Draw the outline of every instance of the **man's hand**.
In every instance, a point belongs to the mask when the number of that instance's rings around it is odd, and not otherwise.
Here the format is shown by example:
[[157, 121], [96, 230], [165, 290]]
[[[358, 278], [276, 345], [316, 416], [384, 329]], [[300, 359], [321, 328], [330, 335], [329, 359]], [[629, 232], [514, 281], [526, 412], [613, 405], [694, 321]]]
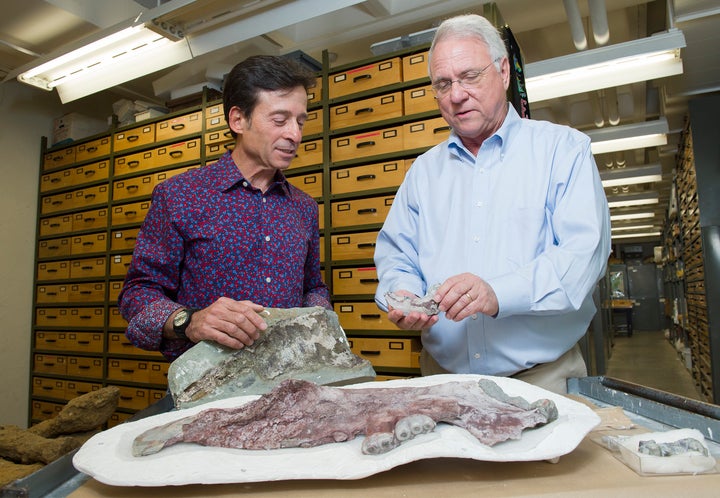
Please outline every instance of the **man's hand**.
[[[388, 319], [402, 329], [407, 330], [422, 330], [430, 327], [439, 320], [437, 315], [430, 316], [426, 314], [414, 311], [404, 315], [403, 311], [389, 307], [388, 310]], [[412, 297], [418, 297], [414, 294], [405, 290], [399, 290], [394, 293], [401, 295]]]
[[438, 289], [433, 299], [439, 303], [440, 310], [445, 312], [447, 318], [454, 321], [459, 321], [478, 313], [493, 316], [497, 315], [499, 308], [497, 298], [494, 291], [490, 285], [478, 276], [471, 273], [463, 273], [447, 279]]
[[240, 349], [246, 346], [250, 346], [260, 337], [260, 332], [267, 329], [267, 324], [259, 313], [264, 310], [264, 306], [248, 301], [238, 301], [225, 297], [221, 297], [211, 305], [194, 313], [190, 323], [185, 332], [188, 338], [195, 343], [205, 340], [210, 340], [234, 349]]

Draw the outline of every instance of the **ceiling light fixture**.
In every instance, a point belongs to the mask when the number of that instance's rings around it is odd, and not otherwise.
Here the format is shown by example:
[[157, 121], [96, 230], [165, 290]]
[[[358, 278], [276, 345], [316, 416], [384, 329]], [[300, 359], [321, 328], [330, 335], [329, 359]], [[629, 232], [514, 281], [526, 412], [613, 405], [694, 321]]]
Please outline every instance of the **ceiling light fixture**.
[[610, 220], [612, 221], [636, 220], [650, 218], [656, 217], [654, 212], [638, 211], [640, 212], [624, 212], [616, 214], [611, 213]]
[[627, 231], [632, 230], [638, 230], [657, 229], [656, 225], [649, 224], [644, 225], [633, 225], [611, 226], [611, 232]]
[[661, 231], [654, 231], [652, 232], [629, 233], [627, 234], [613, 234], [610, 239], [619, 239], [634, 238], [653, 237], [653, 238], [661, 236]]
[[600, 172], [602, 183], [604, 187], [609, 187], [625, 185], [630, 185], [655, 182], [662, 180], [662, 169], [660, 164], [652, 164], [636, 167], [617, 168]]
[[673, 28], [668, 31], [645, 38], [606, 46], [527, 64], [525, 68], [527, 99], [532, 103], [565, 96], [680, 74], [684, 71], [679, 50], [687, 45], [682, 31]]
[[659, 194], [656, 192], [643, 192], [645, 193], [622, 194], [607, 197], [608, 204], [610, 208], [644, 205], [655, 204], [659, 203]]
[[664, 116], [656, 120], [598, 129], [594, 129], [585, 132], [591, 139], [591, 148], [593, 155], [626, 150], [631, 150], [667, 144], [667, 135], [669, 131], [668, 122]]
[[62, 53], [50, 54], [46, 62], [26, 70], [18, 75], [18, 81], [49, 91], [56, 87], [61, 101], [65, 103], [127, 81], [190, 59], [192, 55], [188, 44], [181, 32], [172, 32], [151, 22], [140, 22], [135, 19], [104, 30], [89, 40], [84, 40], [81, 46]]

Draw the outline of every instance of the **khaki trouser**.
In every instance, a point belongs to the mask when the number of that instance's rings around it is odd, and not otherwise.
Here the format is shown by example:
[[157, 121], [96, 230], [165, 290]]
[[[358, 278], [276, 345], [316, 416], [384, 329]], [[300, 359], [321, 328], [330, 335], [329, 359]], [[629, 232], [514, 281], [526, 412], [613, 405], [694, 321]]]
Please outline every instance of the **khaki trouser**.
[[[559, 358], [552, 362], [537, 365], [532, 368], [516, 373], [512, 377], [537, 386], [555, 393], [562, 394], [567, 394], [567, 378], [587, 376], [587, 368], [578, 345], [577, 344]], [[420, 357], [421, 375], [445, 374], [450, 373], [438, 364], [432, 356], [423, 348]]]

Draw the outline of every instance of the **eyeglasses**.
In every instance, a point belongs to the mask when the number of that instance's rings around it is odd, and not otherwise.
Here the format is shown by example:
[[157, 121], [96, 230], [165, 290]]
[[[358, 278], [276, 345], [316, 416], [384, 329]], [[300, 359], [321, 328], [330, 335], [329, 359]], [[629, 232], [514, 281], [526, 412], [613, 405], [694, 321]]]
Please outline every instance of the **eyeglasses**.
[[495, 63], [499, 61], [501, 57], [494, 60], [480, 70], [470, 70], [465, 72], [462, 77], [455, 80], [439, 80], [432, 84], [432, 88], [437, 98], [442, 98], [448, 95], [452, 88], [452, 84], [456, 82], [465, 90], [476, 88], [481, 82], [488, 68]]

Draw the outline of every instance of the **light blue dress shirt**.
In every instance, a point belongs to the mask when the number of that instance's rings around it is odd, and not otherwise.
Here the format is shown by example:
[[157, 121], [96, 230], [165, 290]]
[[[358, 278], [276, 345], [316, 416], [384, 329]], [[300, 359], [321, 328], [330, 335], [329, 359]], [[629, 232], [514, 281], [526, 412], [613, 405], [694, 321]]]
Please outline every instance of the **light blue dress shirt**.
[[454, 373], [471, 373], [506, 376], [558, 358], [583, 336], [596, 310], [592, 298], [593, 288], [604, 273], [611, 246], [609, 211], [601, 181], [590, 148], [590, 139], [579, 131], [551, 123], [520, 118], [511, 105], [502, 127], [484, 142], [475, 158], [454, 133], [445, 141], [416, 158], [398, 192], [377, 241], [375, 257], [379, 280], [375, 301], [386, 311], [385, 292], [405, 289], [422, 297], [429, 286], [466, 271], [485, 279], [496, 292], [500, 311], [495, 318], [480, 314], [455, 323], [441, 314], [438, 322], [421, 336], [423, 345], [442, 367]]

